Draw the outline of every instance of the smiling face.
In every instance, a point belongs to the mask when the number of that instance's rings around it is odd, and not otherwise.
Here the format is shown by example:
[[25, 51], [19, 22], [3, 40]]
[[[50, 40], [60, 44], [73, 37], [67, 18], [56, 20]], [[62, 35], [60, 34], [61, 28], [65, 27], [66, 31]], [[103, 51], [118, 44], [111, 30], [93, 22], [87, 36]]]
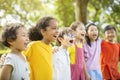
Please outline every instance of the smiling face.
[[47, 26], [45, 30], [41, 29], [41, 32], [43, 36], [43, 40], [47, 43], [49, 44], [49, 43], [53, 42], [57, 39], [58, 33], [58, 24], [56, 20], [50, 20], [48, 27]]
[[116, 33], [114, 29], [109, 29], [111, 30], [106, 30], [105, 33], [105, 37], [107, 41], [112, 42], [113, 42], [116, 35]]
[[85, 32], [85, 27], [82, 25], [78, 25], [78, 27], [76, 29], [75, 34], [77, 39], [82, 40], [85, 38], [86, 30]]
[[17, 29], [16, 32], [16, 36], [17, 36], [16, 40], [9, 42], [11, 46], [12, 49], [16, 49], [18, 51], [22, 51], [26, 49], [27, 47], [28, 41], [28, 37], [26, 29], [23, 27], [21, 27]]
[[91, 25], [88, 29], [86, 36], [87, 35], [89, 37], [90, 41], [95, 41], [98, 37], [98, 30], [96, 26], [95, 25]]
[[68, 29], [63, 29], [63, 30], [59, 32], [58, 38], [57, 42], [58, 40], [59, 45], [60, 45], [65, 48], [66, 48], [70, 47], [73, 43], [75, 38], [74, 37], [73, 31]]

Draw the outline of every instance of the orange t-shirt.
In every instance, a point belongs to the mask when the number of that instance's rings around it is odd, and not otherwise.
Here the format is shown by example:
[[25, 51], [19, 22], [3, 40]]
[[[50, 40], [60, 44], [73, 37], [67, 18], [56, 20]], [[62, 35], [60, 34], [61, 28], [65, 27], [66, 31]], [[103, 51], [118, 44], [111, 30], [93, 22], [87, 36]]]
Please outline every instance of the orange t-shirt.
[[101, 67], [103, 78], [104, 79], [108, 79], [115, 80], [120, 79], [120, 73], [118, 71], [118, 65], [120, 50], [120, 45], [117, 43], [112, 44], [112, 43], [107, 42], [104, 40], [103, 39], [101, 46], [101, 51], [102, 49], [101, 54], [100, 62], [101, 66]]

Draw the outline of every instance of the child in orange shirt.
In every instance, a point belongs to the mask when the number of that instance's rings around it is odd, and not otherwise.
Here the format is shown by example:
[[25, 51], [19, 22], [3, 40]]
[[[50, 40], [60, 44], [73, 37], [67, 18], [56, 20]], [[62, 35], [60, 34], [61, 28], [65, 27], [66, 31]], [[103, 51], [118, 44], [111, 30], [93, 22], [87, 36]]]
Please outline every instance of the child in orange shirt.
[[106, 26], [104, 30], [105, 40], [102, 41], [101, 50], [102, 48], [101, 55], [101, 61], [100, 59], [102, 73], [103, 77], [103, 80], [120, 80], [120, 73], [118, 71], [118, 65], [120, 50], [120, 46], [117, 42], [116, 43], [114, 39], [116, 36], [116, 31], [115, 27], [114, 27], [110, 25], [109, 25], [107, 26]]

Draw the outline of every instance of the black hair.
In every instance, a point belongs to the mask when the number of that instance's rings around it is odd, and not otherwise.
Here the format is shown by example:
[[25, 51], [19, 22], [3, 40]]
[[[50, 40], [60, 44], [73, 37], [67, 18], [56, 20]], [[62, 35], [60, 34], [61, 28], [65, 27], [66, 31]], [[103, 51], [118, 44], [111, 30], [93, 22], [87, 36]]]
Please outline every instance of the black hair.
[[[97, 25], [93, 23], [90, 23], [86, 25], [86, 33], [88, 33], [88, 30], [91, 25], [92, 27], [92, 25], [97, 27]], [[85, 38], [88, 45], [91, 46], [91, 42], [89, 36], [87, 35], [86, 34]], [[97, 40], [99, 36], [98, 36], [96, 40]]]
[[5, 24], [2, 34], [2, 44], [6, 46], [6, 47], [10, 47], [11, 45], [8, 43], [14, 41], [17, 39], [17, 32], [16, 32], [20, 27], [24, 27], [25, 26], [20, 23], [10, 23], [6, 25]]
[[41, 29], [46, 30], [47, 26], [48, 27], [51, 20], [56, 20], [56, 19], [50, 16], [44, 16], [46, 17], [41, 17], [43, 18], [39, 19], [35, 27], [30, 28], [29, 31], [29, 39], [32, 41], [42, 40], [43, 38], [43, 37], [40, 31]]
[[112, 29], [116, 32], [116, 28], [111, 25], [107, 25], [104, 29], [104, 34], [105, 32], [105, 31], [109, 30], [113, 30]]

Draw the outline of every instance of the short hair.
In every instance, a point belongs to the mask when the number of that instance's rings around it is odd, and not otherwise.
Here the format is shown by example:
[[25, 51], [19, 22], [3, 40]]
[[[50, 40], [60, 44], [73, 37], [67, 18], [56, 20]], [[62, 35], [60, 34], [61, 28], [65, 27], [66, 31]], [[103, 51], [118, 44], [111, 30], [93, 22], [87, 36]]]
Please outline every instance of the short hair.
[[6, 46], [6, 47], [10, 47], [10, 46], [9, 42], [14, 41], [17, 39], [17, 32], [16, 32], [20, 27], [24, 27], [24, 25], [20, 23], [10, 23], [8, 24], [3, 27], [2, 38], [2, 44]]
[[105, 31], [112, 30], [113, 29], [116, 33], [116, 31], [115, 27], [111, 25], [107, 25], [104, 29], [104, 34], [105, 32]]
[[[64, 28], [59, 32], [58, 37], [59, 38], [63, 38], [64, 40], [64, 35], [68, 35], [72, 33], [72, 30], [68, 28]], [[57, 45], [60, 46], [61, 44], [61, 43], [57, 38]]]

